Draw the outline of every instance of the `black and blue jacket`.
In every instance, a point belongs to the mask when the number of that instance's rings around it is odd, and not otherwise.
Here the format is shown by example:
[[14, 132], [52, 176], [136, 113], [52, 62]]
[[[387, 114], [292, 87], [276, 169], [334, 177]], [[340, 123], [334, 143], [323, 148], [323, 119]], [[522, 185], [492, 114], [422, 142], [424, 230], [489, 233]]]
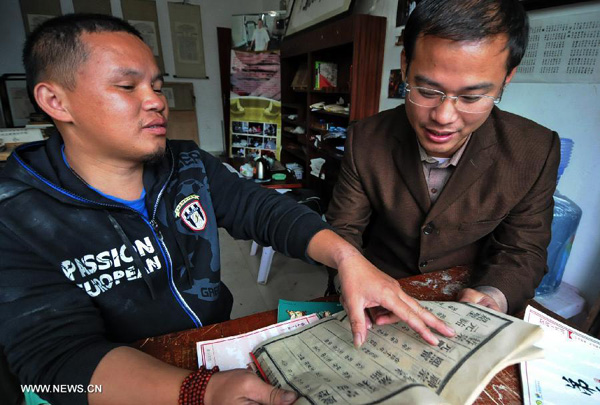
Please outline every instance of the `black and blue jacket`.
[[[99, 361], [110, 349], [144, 338], [228, 320], [234, 299], [220, 278], [220, 256], [217, 227], [224, 227], [234, 238], [255, 240], [287, 255], [310, 261], [305, 252], [313, 234], [327, 227], [318, 214], [291, 199], [260, 187], [231, 173], [215, 158], [198, 148], [193, 142], [169, 141], [165, 158], [158, 164], [145, 166], [144, 183], [149, 218], [92, 190], [65, 165], [61, 155], [62, 138], [57, 134], [46, 141], [24, 145], [14, 152], [0, 175], [0, 339], [11, 368], [23, 384], [88, 384]], [[53, 403], [86, 403], [85, 394], [47, 398]]]

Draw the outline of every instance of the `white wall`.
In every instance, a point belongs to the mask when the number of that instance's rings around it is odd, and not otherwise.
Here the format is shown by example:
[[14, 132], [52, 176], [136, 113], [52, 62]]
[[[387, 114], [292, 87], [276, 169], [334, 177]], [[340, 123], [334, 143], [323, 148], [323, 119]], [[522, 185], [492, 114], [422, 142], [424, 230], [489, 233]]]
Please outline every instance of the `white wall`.
[[[588, 303], [593, 303], [600, 295], [600, 182], [596, 176], [600, 176], [596, 161], [600, 156], [600, 84], [556, 84], [510, 83], [500, 106], [505, 110], [524, 116], [558, 132], [559, 136], [573, 139], [575, 143], [570, 163], [557, 186], [560, 192], [576, 202], [583, 209], [583, 214], [566, 268], [563, 280], [579, 288]], [[600, 12], [600, 3], [533, 11], [531, 15], [558, 15], [571, 12]]]
[[[171, 77], [175, 73], [167, 0], [156, 0], [165, 69], [168, 74], [167, 81], [177, 81], [192, 82], [194, 86], [199, 134], [199, 143], [203, 149], [213, 152], [220, 152], [224, 150], [223, 126], [223, 116], [221, 103], [219, 63], [218, 58], [217, 27], [231, 27], [231, 15], [243, 13], [255, 13], [279, 8], [279, 0], [191, 0], [190, 3], [201, 6], [204, 47], [207, 79], [179, 79]], [[21, 50], [26, 36], [18, 0], [1, 0], [0, 5], [0, 69], [0, 74], [24, 72], [21, 62]], [[73, 12], [72, 0], [60, 0], [63, 13]], [[111, 0], [113, 15], [122, 16], [120, 0]]]
[[[560, 136], [573, 139], [575, 143], [570, 163], [558, 185], [559, 190], [578, 204], [583, 209], [583, 215], [566, 269], [563, 280], [578, 288], [588, 303], [593, 303], [600, 295], [600, 182], [596, 176], [600, 176], [600, 171], [596, 162], [600, 157], [600, 84], [547, 84], [511, 83], [505, 92], [499, 108], [524, 116], [558, 132]], [[400, 34], [400, 28], [395, 27], [397, 1], [381, 0], [362, 0], [357, 3], [357, 12], [388, 17], [380, 106], [380, 111], [393, 108], [402, 103], [402, 99], [387, 99], [387, 90], [390, 69], [400, 69], [400, 54], [402, 47], [394, 46], [396, 36]], [[600, 10], [600, 4], [596, 2], [572, 6], [534, 11], [532, 15], [559, 15], [566, 12], [584, 12]]]
[[557, 186], [560, 192], [576, 202], [583, 209], [583, 214], [564, 275], [563, 280], [577, 287], [589, 303], [599, 297], [600, 282], [600, 188], [598, 178], [600, 174], [596, 161], [600, 156], [600, 97], [598, 84], [536, 84], [514, 83], [509, 85], [501, 105], [503, 109], [525, 116], [558, 132], [560, 136], [573, 139], [575, 143], [570, 163]]

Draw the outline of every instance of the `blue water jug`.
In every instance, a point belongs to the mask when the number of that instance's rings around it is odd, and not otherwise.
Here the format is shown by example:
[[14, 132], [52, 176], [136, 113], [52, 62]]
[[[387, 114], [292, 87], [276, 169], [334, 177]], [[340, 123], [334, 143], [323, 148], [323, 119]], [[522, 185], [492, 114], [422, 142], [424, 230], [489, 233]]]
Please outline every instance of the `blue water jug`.
[[[561, 282], [569, 255], [574, 241], [576, 231], [582, 215], [582, 210], [577, 204], [556, 190], [554, 194], [554, 211], [553, 220], [551, 228], [552, 234], [551, 241], [548, 247], [548, 255], [547, 260], [548, 272], [544, 277], [536, 290], [536, 295], [542, 295], [551, 293], [556, 291]], [[573, 141], [565, 138], [561, 140], [561, 158], [559, 166], [557, 183], [569, 162], [573, 146]]]

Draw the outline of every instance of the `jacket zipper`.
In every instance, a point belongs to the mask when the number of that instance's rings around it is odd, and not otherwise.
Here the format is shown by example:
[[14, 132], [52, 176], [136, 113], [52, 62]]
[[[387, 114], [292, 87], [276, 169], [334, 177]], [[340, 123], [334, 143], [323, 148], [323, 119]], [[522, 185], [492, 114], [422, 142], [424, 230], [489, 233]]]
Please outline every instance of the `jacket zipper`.
[[197, 315], [188, 305], [175, 285], [173, 278], [173, 271], [172, 260], [163, 238], [162, 234], [154, 217], [150, 222], [146, 221], [151, 228], [159, 245], [159, 246], [167, 264], [167, 274], [169, 285], [171, 291], [182, 308], [192, 320], [197, 327], [203, 327], [202, 323]]
[[203, 325], [197, 314], [191, 309], [175, 285], [173, 278], [173, 269], [172, 260], [156, 220], [156, 216], [160, 200], [174, 171], [174, 157], [169, 147], [171, 155], [171, 162], [172, 160], [171, 170], [158, 195], [154, 205], [151, 219], [148, 223], [153, 229], [157, 242], [158, 242], [164, 257], [167, 264], [167, 275], [170, 289], [173, 294], [180, 305], [192, 320], [196, 327], [202, 327]]

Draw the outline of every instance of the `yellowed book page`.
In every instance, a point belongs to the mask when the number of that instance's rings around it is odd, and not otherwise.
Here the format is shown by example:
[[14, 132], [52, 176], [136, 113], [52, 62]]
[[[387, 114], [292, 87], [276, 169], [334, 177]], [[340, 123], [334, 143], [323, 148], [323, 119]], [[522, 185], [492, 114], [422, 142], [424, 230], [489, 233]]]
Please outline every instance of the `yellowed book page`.
[[348, 318], [343, 312], [298, 330], [267, 341], [257, 347], [253, 352], [267, 379], [273, 384], [297, 391], [302, 396], [297, 404], [442, 404], [446, 403], [459, 404], [472, 402], [500, 367], [519, 360], [518, 355], [534, 355], [527, 349], [539, 335], [539, 328], [509, 316], [474, 305], [448, 302], [421, 302], [432, 312], [443, 319], [457, 331], [457, 335], [450, 339], [440, 337], [440, 344], [436, 347], [428, 345], [404, 323], [382, 326], [374, 326], [360, 350], [354, 348]]

